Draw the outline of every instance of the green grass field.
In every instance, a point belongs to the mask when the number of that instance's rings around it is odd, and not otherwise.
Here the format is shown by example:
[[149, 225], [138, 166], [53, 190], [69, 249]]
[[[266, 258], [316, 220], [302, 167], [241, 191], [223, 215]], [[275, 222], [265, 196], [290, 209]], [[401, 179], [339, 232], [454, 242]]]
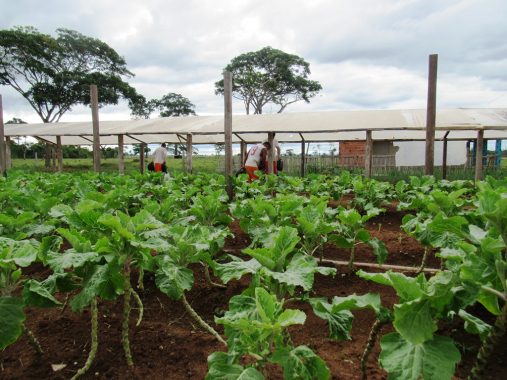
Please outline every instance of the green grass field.
[[[193, 156], [193, 172], [217, 172], [219, 168], [219, 160], [214, 156]], [[88, 171], [93, 170], [93, 163], [92, 159], [63, 159], [63, 172]], [[13, 170], [36, 171], [46, 171], [43, 159], [13, 159]], [[105, 172], [118, 172], [118, 162], [116, 158], [101, 159], [101, 170]], [[140, 165], [139, 158], [127, 157], [125, 160], [125, 172], [128, 173], [140, 170]], [[169, 171], [183, 171], [186, 161], [181, 159], [169, 159], [167, 163]], [[146, 166], [150, 162], [150, 158], [145, 161]]]

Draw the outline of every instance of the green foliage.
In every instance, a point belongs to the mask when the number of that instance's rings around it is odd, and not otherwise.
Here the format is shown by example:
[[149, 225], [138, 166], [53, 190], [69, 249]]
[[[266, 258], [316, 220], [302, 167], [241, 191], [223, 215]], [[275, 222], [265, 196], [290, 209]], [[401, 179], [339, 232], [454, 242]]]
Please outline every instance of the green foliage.
[[398, 333], [391, 333], [384, 336], [381, 340], [381, 347], [382, 351], [379, 360], [381, 365], [389, 374], [389, 379], [409, 380], [428, 379], [437, 379], [442, 380], [451, 379], [454, 373], [456, 364], [460, 361], [461, 356], [455, 345], [450, 338], [441, 336], [436, 336], [431, 340], [418, 344], [414, 344], [404, 340]]
[[[302, 100], [308, 103], [322, 88], [319, 82], [307, 79], [310, 73], [309, 64], [302, 58], [270, 47], [266, 47], [255, 52], [244, 53], [232, 59], [231, 63], [226, 66], [224, 70], [232, 73], [233, 80], [232, 89], [234, 97], [244, 101], [247, 115], [251, 110], [256, 114], [261, 114], [264, 108], [268, 103], [272, 103], [279, 107], [278, 113], [282, 112], [289, 104]], [[223, 79], [215, 83], [216, 94], [223, 94], [224, 88]]]
[[85, 36], [76, 31], [65, 29], [58, 29], [56, 38], [39, 32], [35, 27], [17, 27], [13, 29], [0, 31], [0, 84], [10, 86], [24, 97], [41, 118], [43, 122], [56, 122], [76, 104], [90, 104], [90, 84], [96, 84], [99, 88], [99, 104], [117, 104], [120, 97], [130, 98], [135, 95], [135, 90], [120, 78], [134, 76], [127, 70], [125, 60], [118, 55], [116, 51], [100, 40]]

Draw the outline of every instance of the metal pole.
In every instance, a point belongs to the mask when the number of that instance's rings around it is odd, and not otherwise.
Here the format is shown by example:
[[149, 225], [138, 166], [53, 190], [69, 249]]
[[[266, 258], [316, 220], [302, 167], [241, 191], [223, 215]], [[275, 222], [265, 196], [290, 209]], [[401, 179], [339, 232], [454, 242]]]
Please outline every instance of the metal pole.
[[433, 54], [429, 56], [428, 94], [427, 101], [426, 133], [425, 165], [425, 175], [433, 175], [434, 171], [434, 147], [435, 133], [436, 111], [436, 90], [437, 78], [438, 54]]
[[233, 200], [233, 191], [232, 176], [233, 172], [232, 157], [232, 73], [225, 70], [224, 75], [224, 131], [225, 165], [225, 169], [226, 191], [230, 200]]
[[5, 139], [5, 153], [6, 165], [6, 169], [8, 170], [12, 169], [12, 164], [11, 145], [11, 140], [9, 136], [6, 136]]
[[101, 152], [100, 147], [99, 119], [98, 108], [98, 90], [96, 85], [90, 85], [90, 93], [92, 114], [93, 132], [93, 156], [94, 172], [100, 172], [100, 156]]

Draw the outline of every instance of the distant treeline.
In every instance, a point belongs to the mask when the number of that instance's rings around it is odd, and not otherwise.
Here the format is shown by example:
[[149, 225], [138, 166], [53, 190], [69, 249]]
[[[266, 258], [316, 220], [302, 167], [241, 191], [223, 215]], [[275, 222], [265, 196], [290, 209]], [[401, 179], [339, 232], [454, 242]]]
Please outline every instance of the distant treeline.
[[[15, 142], [11, 142], [11, 157], [14, 158], [44, 158], [46, 153], [46, 143], [22, 144], [18, 144]], [[62, 146], [63, 158], [89, 158], [93, 157], [93, 153], [88, 149], [78, 146]], [[116, 158], [118, 155], [118, 147], [107, 147], [101, 149], [103, 159], [104, 158]]]

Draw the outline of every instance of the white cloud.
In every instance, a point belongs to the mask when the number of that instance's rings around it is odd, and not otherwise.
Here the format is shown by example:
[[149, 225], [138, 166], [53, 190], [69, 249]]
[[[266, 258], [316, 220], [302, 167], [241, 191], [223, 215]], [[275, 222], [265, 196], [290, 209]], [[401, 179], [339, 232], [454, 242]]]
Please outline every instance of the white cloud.
[[[222, 113], [224, 100], [214, 94], [214, 82], [220, 79], [223, 67], [234, 57], [244, 52], [257, 50], [268, 45], [301, 56], [311, 63], [312, 78], [321, 82], [323, 90], [310, 104], [298, 103], [290, 106], [286, 112], [334, 109], [424, 108], [426, 103], [428, 54], [439, 53], [439, 66], [437, 102], [439, 107], [507, 107], [507, 24], [505, 18], [507, 3], [503, 0], [360, 0], [352, 2], [328, 0], [255, 0], [178, 1], [174, 0], [47, 0], [41, 8], [37, 1], [19, 0], [3, 4], [0, 28], [9, 28], [15, 25], [32, 25], [47, 33], [53, 33], [57, 27], [71, 28], [103, 40], [125, 57], [129, 68], [137, 75], [129, 82], [148, 98], [159, 97], [168, 92], [179, 92], [195, 103], [198, 114]], [[5, 118], [22, 117], [29, 121], [37, 121], [37, 117], [19, 95], [3, 86]], [[129, 108], [123, 103], [118, 106], [101, 109], [102, 118], [129, 118]], [[87, 119], [90, 112], [84, 107], [77, 107], [62, 120]], [[242, 104], [236, 101], [233, 111], [242, 113]]]

